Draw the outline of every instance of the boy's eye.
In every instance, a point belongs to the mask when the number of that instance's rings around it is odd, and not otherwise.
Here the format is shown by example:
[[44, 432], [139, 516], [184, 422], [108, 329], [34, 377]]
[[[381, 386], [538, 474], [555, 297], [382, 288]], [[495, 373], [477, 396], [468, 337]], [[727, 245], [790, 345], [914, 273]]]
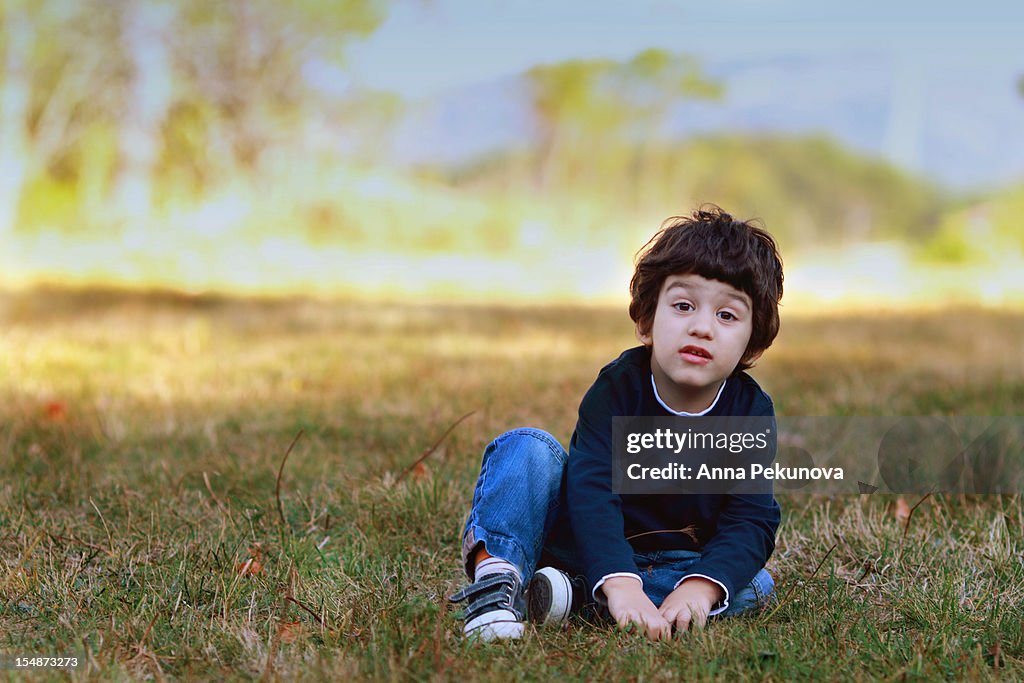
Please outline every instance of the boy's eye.
[[732, 312], [728, 311], [719, 311], [719, 316], [724, 320], [730, 321], [737, 320], [737, 318]]
[[692, 305], [688, 302], [677, 302], [673, 304], [674, 308], [679, 311], [688, 311], [693, 309]]

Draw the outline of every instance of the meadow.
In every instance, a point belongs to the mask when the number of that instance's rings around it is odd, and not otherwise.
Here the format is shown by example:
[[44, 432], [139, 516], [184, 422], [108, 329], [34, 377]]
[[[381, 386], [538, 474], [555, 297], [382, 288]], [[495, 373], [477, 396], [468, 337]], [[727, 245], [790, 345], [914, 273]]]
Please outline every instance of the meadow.
[[[720, 621], [670, 642], [651, 643], [639, 634], [578, 622], [556, 630], [528, 630], [524, 641], [477, 647], [460, 640], [461, 626], [444, 597], [460, 587], [459, 538], [483, 448], [495, 435], [519, 425], [541, 426], [567, 445], [579, 400], [602, 366], [635, 341], [625, 310], [606, 308], [455, 306], [420, 303], [412, 297], [385, 303], [301, 299], [240, 299], [101, 291], [32, 290], [0, 296], [0, 654], [5, 660], [0, 676], [21, 677], [10, 661], [15, 656], [77, 656], [78, 668], [34, 672], [39, 679], [322, 680], [570, 680], [1019, 679], [1024, 677], [1024, 509], [1021, 496], [787, 496], [771, 570], [779, 599], [758, 615]], [[752, 372], [785, 415], [1015, 415], [1024, 403], [1024, 313], [965, 308], [950, 310], [783, 316], [782, 335]]]

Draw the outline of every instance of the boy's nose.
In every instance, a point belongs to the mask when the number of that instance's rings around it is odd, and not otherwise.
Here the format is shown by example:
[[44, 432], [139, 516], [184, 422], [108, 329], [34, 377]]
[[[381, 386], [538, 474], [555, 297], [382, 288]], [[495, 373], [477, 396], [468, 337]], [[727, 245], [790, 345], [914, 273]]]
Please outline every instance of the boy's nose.
[[713, 326], [712, 328], [711, 322], [708, 316], [702, 314], [698, 314], [691, 317], [690, 324], [689, 335], [704, 338], [711, 338]]

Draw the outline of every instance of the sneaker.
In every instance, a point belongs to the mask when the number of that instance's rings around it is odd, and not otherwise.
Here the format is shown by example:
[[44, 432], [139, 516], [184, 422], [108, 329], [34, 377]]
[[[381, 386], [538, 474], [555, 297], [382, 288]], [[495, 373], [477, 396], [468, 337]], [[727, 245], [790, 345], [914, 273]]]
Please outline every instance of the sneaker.
[[465, 620], [464, 635], [469, 638], [486, 642], [499, 639], [516, 639], [522, 637], [525, 627], [524, 622], [525, 606], [520, 578], [512, 573], [500, 573], [490, 575], [463, 588], [448, 598], [453, 603], [469, 601], [463, 616]]
[[545, 567], [536, 571], [527, 591], [528, 616], [531, 622], [541, 625], [557, 625], [565, 622], [571, 613], [578, 612], [585, 601], [586, 595], [585, 580], [581, 577], [570, 578], [566, 573], [551, 567]]

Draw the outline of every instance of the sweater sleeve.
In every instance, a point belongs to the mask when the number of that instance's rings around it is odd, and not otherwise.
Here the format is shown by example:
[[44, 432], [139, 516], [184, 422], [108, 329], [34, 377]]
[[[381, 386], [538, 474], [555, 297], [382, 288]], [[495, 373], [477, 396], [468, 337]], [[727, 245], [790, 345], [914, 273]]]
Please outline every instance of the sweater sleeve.
[[613, 388], [606, 376], [600, 376], [581, 402], [577, 425], [570, 444], [567, 480], [567, 501], [569, 517], [576, 544], [590, 589], [594, 590], [605, 576], [615, 574], [639, 574], [633, 559], [633, 549], [625, 537], [621, 497], [612, 493], [612, 418], [615, 413]]
[[[726, 495], [714, 535], [704, 546], [700, 560], [692, 566], [676, 585], [677, 586], [688, 578], [699, 576], [713, 581], [724, 589], [725, 595], [721, 602], [713, 607], [709, 615], [717, 614], [728, 608], [730, 598], [747, 585], [770, 558], [775, 546], [775, 537], [781, 518], [780, 508], [771, 491], [766, 493]], [[774, 416], [774, 409], [770, 402], [755, 414]], [[773, 434], [777, 432], [773, 418]]]

